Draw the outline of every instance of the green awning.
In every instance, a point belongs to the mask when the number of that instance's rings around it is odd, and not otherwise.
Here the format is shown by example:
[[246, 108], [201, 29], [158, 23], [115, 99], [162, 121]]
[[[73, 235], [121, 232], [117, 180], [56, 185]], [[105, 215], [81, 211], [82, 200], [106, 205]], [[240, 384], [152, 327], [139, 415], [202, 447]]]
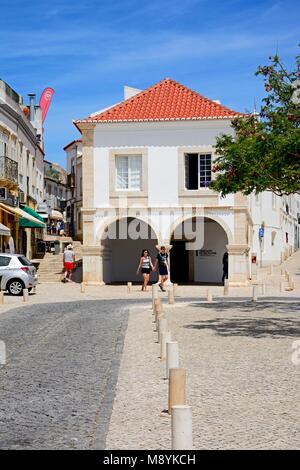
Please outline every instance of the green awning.
[[26, 219], [25, 217], [21, 217], [19, 220], [19, 227], [26, 228], [44, 228], [45, 224], [43, 219], [39, 214], [29, 207], [25, 205], [21, 207], [22, 210], [30, 215], [36, 219], [38, 220], [35, 222], [31, 220]]

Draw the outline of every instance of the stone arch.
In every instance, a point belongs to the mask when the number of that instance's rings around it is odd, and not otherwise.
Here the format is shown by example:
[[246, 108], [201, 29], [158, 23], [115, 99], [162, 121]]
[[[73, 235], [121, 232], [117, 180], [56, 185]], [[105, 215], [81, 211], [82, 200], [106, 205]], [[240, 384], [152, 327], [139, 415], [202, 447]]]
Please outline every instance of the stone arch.
[[[142, 282], [141, 274], [137, 275], [136, 272], [142, 249], [146, 248], [150, 251], [153, 263], [156, 255], [156, 246], [158, 242], [158, 236], [151, 223], [146, 218], [142, 217], [121, 216], [108, 219], [99, 228], [97, 234], [97, 241], [102, 248], [103, 280], [106, 283], [124, 283], [129, 281], [134, 282]], [[139, 227], [135, 233], [138, 238], [127, 237], [128, 232], [122, 232], [122, 230], [130, 228], [132, 222]], [[140, 238], [138, 235], [141, 229], [146, 238]], [[151, 273], [151, 279], [156, 281], [155, 275]], [[106, 232], [107, 229], [112, 231], [109, 233]], [[126, 222], [121, 227], [122, 222]]]
[[[228, 225], [218, 217], [202, 215], [190, 215], [182, 217], [176, 220], [170, 229], [170, 243], [173, 247], [170, 253], [171, 277], [171, 282], [187, 283], [218, 284], [222, 284], [223, 268], [223, 257], [228, 245], [232, 242], [233, 237]], [[198, 231], [198, 245], [194, 244], [186, 245], [189, 240], [188, 233], [192, 234], [195, 228], [191, 226], [186, 226], [184, 231], [175, 232], [177, 228], [180, 228], [185, 222], [190, 221], [196, 222], [197, 218], [203, 221], [200, 233]]]
[[228, 242], [228, 244], [233, 244], [234, 242], [234, 237], [232, 231], [223, 219], [216, 215], [211, 215], [207, 216], [205, 213], [202, 215], [189, 215], [178, 217], [171, 225], [169, 229], [169, 239], [170, 243], [175, 230], [180, 224], [193, 218], [205, 218], [213, 220], [221, 226], [225, 232], [227, 236]]
[[139, 220], [144, 223], [148, 225], [156, 236], [157, 240], [161, 240], [161, 236], [159, 228], [152, 222], [154, 221], [150, 221], [148, 217], [140, 216], [142, 215], [136, 216], [127, 215], [123, 216], [113, 216], [106, 218], [105, 219], [100, 225], [97, 230], [96, 235], [96, 244], [102, 243], [101, 242], [102, 238], [105, 231], [110, 225], [119, 221], [130, 218]]

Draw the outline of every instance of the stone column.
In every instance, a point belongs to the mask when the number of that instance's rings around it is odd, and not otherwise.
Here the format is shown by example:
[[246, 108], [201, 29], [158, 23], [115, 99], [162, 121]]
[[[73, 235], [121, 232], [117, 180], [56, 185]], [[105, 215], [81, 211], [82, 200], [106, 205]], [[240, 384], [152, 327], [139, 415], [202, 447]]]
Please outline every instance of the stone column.
[[251, 221], [251, 217], [249, 213], [247, 199], [242, 193], [236, 193], [234, 196], [234, 242], [227, 245], [228, 255], [228, 276], [229, 286], [244, 286], [248, 285], [249, 279], [249, 248], [250, 250], [249, 239], [249, 221]]
[[79, 123], [78, 126], [82, 132], [82, 191], [83, 189], [82, 220], [83, 244], [82, 250], [83, 256], [83, 281], [87, 284], [103, 284], [103, 262], [102, 255], [103, 251], [101, 246], [96, 244], [95, 231], [94, 225], [96, 212], [94, 198], [94, 132], [95, 124], [89, 123]]
[[83, 245], [82, 249], [83, 259], [83, 282], [89, 285], [104, 285], [103, 278], [103, 249], [100, 245], [92, 246]]
[[94, 132], [95, 124], [89, 123], [80, 123], [79, 126], [82, 132], [82, 187], [83, 193], [82, 197], [83, 201], [83, 209], [94, 208]]
[[228, 253], [228, 278], [229, 286], [248, 286], [248, 258], [249, 246], [245, 244], [246, 245], [238, 245], [233, 244], [231, 245], [226, 245]]

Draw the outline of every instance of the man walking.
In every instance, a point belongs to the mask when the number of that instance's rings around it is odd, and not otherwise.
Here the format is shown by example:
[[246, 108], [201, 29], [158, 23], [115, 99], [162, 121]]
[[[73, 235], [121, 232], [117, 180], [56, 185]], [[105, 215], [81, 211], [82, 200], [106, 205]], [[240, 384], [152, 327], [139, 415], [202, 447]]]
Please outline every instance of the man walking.
[[65, 272], [63, 281], [66, 282], [71, 282], [72, 274], [73, 270], [75, 266], [75, 254], [73, 250], [73, 245], [69, 244], [63, 255], [64, 269]]

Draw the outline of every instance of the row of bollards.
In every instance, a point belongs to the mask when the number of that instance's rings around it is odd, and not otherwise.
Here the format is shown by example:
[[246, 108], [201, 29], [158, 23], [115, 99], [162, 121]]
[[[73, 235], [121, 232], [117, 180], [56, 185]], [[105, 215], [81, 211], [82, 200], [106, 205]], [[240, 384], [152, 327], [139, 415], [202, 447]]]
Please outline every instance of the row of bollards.
[[[152, 285], [152, 306], [156, 327], [157, 338], [160, 348], [160, 360], [166, 362], [165, 377], [168, 381], [168, 399], [167, 414], [171, 416], [171, 426], [172, 450], [189, 450], [193, 449], [192, 429], [192, 408], [186, 404], [186, 370], [179, 367], [179, 349], [178, 342], [171, 339], [171, 333], [168, 329], [168, 324], [167, 319], [164, 314], [162, 301], [158, 296], [157, 285]], [[177, 285], [173, 285], [173, 289], [168, 290], [168, 303], [173, 304], [177, 289]]]
[[[27, 302], [29, 299], [29, 291], [26, 287], [22, 292], [23, 302]], [[0, 304], [4, 304], [4, 291], [0, 291]], [[36, 293], [36, 286], [32, 287], [32, 293]]]

